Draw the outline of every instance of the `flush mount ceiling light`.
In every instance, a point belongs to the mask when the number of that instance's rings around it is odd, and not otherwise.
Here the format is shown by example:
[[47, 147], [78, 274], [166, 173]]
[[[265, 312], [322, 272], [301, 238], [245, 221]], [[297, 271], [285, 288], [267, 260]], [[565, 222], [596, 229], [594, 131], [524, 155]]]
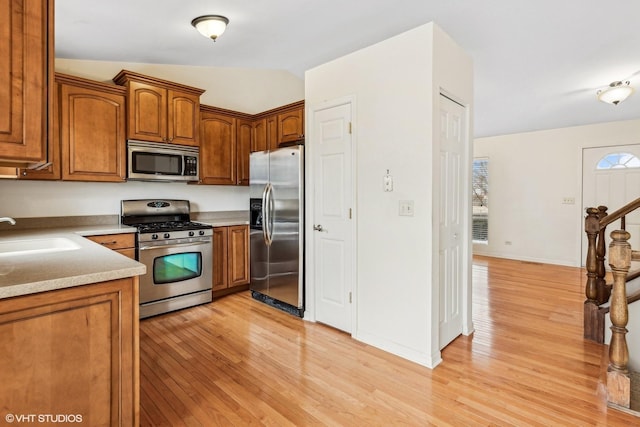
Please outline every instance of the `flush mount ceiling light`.
[[211, 39], [215, 42], [218, 37], [224, 32], [229, 22], [228, 18], [218, 15], [204, 15], [196, 18], [192, 20], [191, 24], [204, 36]]
[[623, 101], [633, 93], [634, 89], [630, 86], [629, 87], [630, 81], [614, 81], [605, 89], [600, 90], [597, 92], [597, 96], [600, 101], [616, 105]]

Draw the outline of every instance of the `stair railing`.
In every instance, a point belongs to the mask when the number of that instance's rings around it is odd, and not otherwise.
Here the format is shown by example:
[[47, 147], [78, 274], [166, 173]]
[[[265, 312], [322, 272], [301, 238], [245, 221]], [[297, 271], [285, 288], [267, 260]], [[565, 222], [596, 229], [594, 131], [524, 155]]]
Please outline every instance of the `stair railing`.
[[[596, 322], [598, 306], [611, 299], [609, 312], [612, 325], [611, 329], [612, 333], [609, 351], [609, 364], [607, 372], [608, 402], [629, 409], [630, 401], [630, 376], [628, 368], [629, 353], [626, 338], [628, 319], [628, 310], [626, 282], [632, 260], [640, 260], [640, 251], [634, 251], [629, 243], [630, 235], [626, 230], [625, 216], [640, 207], [640, 197], [608, 215], [606, 206], [586, 209], [585, 228], [588, 240], [588, 247], [586, 264], [587, 274], [585, 310], [585, 339], [601, 338], [597, 335], [603, 333], [604, 327]], [[612, 286], [606, 285], [604, 264], [606, 255], [604, 239], [606, 227], [620, 218], [622, 228], [612, 232], [609, 248], [609, 262], [613, 278]]]

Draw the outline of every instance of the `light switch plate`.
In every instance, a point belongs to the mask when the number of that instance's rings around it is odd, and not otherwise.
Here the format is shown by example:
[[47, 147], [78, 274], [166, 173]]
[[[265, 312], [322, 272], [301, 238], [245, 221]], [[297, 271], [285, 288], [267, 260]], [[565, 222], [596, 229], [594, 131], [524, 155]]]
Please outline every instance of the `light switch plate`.
[[402, 216], [413, 216], [414, 214], [414, 201], [412, 200], [403, 200], [399, 201], [399, 215]]

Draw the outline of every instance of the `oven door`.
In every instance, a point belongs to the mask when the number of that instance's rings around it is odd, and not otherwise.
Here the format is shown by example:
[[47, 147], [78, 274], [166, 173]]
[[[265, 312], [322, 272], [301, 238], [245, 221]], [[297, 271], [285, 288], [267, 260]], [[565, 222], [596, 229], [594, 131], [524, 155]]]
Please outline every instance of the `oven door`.
[[210, 237], [189, 239], [185, 244], [181, 238], [178, 243], [154, 242], [144, 242], [139, 245], [139, 261], [147, 267], [146, 275], [140, 276], [140, 303], [142, 304], [211, 289], [212, 285], [212, 242]]

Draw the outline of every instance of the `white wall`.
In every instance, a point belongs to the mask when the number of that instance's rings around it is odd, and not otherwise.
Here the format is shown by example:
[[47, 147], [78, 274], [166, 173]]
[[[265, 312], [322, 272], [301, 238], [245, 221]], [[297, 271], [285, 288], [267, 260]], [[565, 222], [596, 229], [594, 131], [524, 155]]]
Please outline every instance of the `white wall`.
[[[51, 182], [39, 181], [30, 182], [0, 179], [0, 216], [27, 217], [93, 215], [108, 215], [119, 214], [119, 203], [122, 199], [166, 197], [190, 199], [193, 211], [248, 210], [248, 187], [230, 186], [200, 186], [177, 183], [144, 183], [140, 182], [114, 183]], [[110, 81], [120, 70], [125, 69], [207, 90], [201, 98], [201, 103], [252, 114], [304, 99], [304, 81], [289, 73], [276, 70], [263, 70], [111, 62], [56, 59], [56, 71], [100, 81]]]
[[120, 201], [126, 199], [159, 198], [190, 199], [192, 211], [199, 212], [237, 210], [249, 210], [248, 187], [197, 185], [183, 183], [131, 182], [121, 183], [97, 183], [0, 180], [0, 216], [10, 216], [16, 218], [71, 216], [120, 215]]
[[[489, 245], [475, 244], [473, 253], [507, 258], [573, 266], [579, 266], [581, 262], [581, 240], [584, 227], [584, 211], [582, 207], [582, 152], [583, 148], [640, 143], [640, 120], [632, 120], [475, 139], [474, 144], [474, 157], [489, 157]], [[562, 204], [563, 197], [573, 197], [577, 201], [575, 205]], [[504, 241], [510, 241], [512, 245], [506, 245]]]
[[[305, 75], [307, 112], [327, 101], [348, 97], [355, 99], [354, 120], [354, 143], [356, 147], [357, 251], [356, 315], [352, 333], [355, 338], [432, 368], [440, 361], [438, 349], [433, 350], [431, 334], [434, 314], [432, 295], [432, 156], [434, 105], [438, 100], [438, 88], [433, 74], [434, 30], [445, 47], [444, 35], [431, 23], [415, 29], [310, 70]], [[398, 200], [414, 200], [414, 217], [399, 217]], [[383, 192], [382, 178], [388, 169], [394, 180], [394, 192]], [[312, 272], [307, 271], [307, 288], [313, 287]], [[310, 243], [306, 251], [313, 253]], [[313, 191], [310, 183], [308, 193]]]

